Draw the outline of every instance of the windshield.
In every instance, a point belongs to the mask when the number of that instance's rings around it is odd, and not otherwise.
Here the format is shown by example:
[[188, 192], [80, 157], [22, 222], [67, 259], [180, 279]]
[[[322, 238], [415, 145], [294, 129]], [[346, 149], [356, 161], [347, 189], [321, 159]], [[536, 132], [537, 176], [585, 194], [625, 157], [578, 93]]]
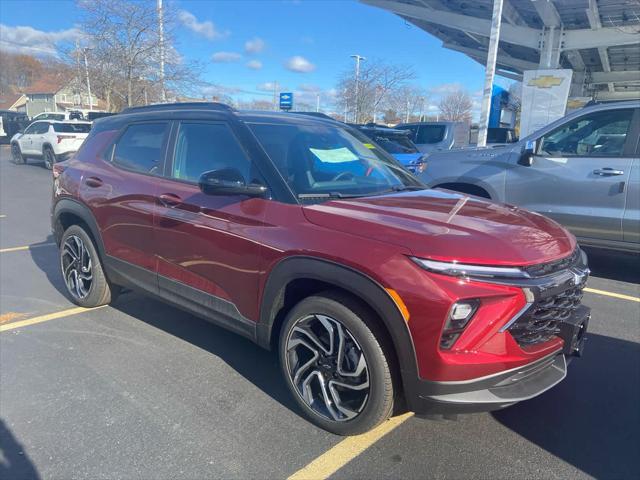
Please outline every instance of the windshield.
[[398, 125], [396, 128], [404, 130], [409, 130], [412, 132], [413, 140], [416, 144], [435, 144], [444, 140], [446, 132], [446, 125], [427, 125], [423, 124], [421, 125]]
[[84, 123], [54, 123], [53, 126], [55, 132], [70, 133], [88, 133], [92, 125]]
[[380, 147], [389, 153], [394, 154], [406, 154], [417, 153], [418, 151], [417, 147], [404, 135], [394, 135], [392, 136], [380, 135], [373, 133], [372, 136], [373, 140], [380, 145]]
[[330, 198], [345, 198], [357, 196], [366, 196], [403, 190], [407, 188], [423, 188], [421, 184], [386, 153], [381, 152], [368, 142], [366, 137], [354, 130], [342, 128], [338, 126], [315, 124], [274, 124], [254, 123], [249, 126], [287, 183], [300, 200], [306, 202], [315, 202]]

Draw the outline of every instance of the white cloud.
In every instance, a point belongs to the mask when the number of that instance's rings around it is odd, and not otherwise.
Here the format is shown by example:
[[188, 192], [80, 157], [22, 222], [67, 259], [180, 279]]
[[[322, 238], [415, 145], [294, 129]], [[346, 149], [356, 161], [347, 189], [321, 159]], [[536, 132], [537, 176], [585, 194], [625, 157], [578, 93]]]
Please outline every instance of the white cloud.
[[285, 67], [290, 70], [295, 72], [302, 73], [308, 73], [314, 71], [316, 67], [315, 65], [305, 58], [301, 56], [294, 56], [285, 63]]
[[312, 84], [301, 84], [298, 86], [298, 90], [305, 92], [316, 93], [320, 91], [321, 89], [320, 87]]
[[178, 19], [185, 27], [197, 34], [211, 40], [227, 37], [231, 33], [227, 30], [223, 31], [218, 31], [212, 21], [204, 21], [200, 22], [192, 13], [185, 10], [180, 10], [178, 13]]
[[438, 85], [429, 89], [429, 93], [435, 95], [446, 95], [461, 90], [465, 90], [462, 84], [458, 82], [448, 83]]
[[273, 82], [265, 82], [256, 86], [256, 90], [263, 92], [273, 92], [274, 88], [282, 90], [287, 90], [282, 87], [282, 86], [278, 84], [274, 84]]
[[263, 51], [265, 47], [265, 41], [260, 38], [256, 37], [252, 39], [245, 42], [245, 51], [250, 54], [255, 54], [259, 53]]
[[247, 62], [246, 66], [251, 69], [254, 70], [260, 70], [263, 66], [262, 62], [261, 62], [257, 60], [252, 60], [248, 62]]
[[20, 26], [12, 27], [0, 24], [0, 49], [16, 53], [21, 53], [35, 55], [47, 55], [58, 56], [56, 45], [63, 43], [73, 41], [82, 37], [82, 33], [78, 29], [74, 28], [64, 30], [47, 32], [35, 29], [29, 26]]
[[220, 63], [228, 63], [235, 62], [241, 59], [242, 55], [236, 52], [232, 52], [220, 51], [222, 52], [217, 52], [213, 54], [211, 58], [213, 62]]

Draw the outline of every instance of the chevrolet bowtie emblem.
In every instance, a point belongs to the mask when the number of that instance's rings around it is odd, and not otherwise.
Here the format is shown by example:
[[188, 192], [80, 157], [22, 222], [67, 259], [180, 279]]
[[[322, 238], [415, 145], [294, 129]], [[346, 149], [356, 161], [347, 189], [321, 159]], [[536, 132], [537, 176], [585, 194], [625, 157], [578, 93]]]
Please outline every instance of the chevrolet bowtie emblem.
[[553, 86], [560, 86], [564, 79], [560, 77], [555, 77], [551, 75], [543, 75], [533, 79], [528, 82], [528, 86], [535, 86], [541, 88], [550, 88]]

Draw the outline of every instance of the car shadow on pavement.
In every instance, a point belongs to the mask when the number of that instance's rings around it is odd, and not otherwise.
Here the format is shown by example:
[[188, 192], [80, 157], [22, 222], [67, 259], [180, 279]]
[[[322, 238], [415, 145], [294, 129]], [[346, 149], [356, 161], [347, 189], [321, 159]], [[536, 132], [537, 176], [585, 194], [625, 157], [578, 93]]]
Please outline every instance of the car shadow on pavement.
[[638, 284], [640, 281], [640, 255], [635, 253], [617, 252], [584, 247], [585, 252], [587, 253], [589, 266], [592, 276], [613, 280]]
[[13, 435], [10, 429], [6, 426], [5, 422], [0, 419], [0, 479], [11, 479], [32, 480], [41, 478], [39, 474], [23, 447]]
[[111, 307], [185, 341], [218, 357], [238, 373], [276, 401], [296, 414], [300, 415], [283, 381], [276, 353], [265, 350], [249, 340], [200, 318], [151, 298], [132, 292], [122, 294]]
[[561, 459], [595, 478], [640, 478], [640, 344], [590, 333], [583, 357], [570, 364], [567, 378], [552, 390], [536, 398], [492, 414], [497, 420], [515, 432]]
[[51, 284], [57, 291], [70, 300], [72, 300], [66, 288], [60, 268], [58, 252], [53, 235], [49, 235], [44, 241], [30, 245], [29, 252], [33, 261], [40, 270], [44, 273]]

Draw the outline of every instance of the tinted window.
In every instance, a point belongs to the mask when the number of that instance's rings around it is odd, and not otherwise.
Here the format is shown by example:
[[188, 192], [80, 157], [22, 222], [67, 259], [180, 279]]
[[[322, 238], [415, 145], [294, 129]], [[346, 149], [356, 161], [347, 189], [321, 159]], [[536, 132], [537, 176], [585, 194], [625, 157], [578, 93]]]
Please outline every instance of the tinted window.
[[560, 156], [619, 156], [623, 155], [625, 141], [631, 122], [633, 110], [615, 110], [599, 112], [577, 118], [567, 123], [543, 137], [539, 149], [539, 155]]
[[418, 130], [418, 126], [415, 125], [409, 126], [398, 125], [400, 126], [395, 127], [402, 130], [410, 131], [411, 133], [410, 138], [413, 142], [417, 142], [416, 141]]
[[145, 173], [150, 173], [154, 174], [159, 173], [162, 158], [163, 148], [168, 128], [168, 124], [164, 123], [147, 123], [143, 124], [136, 124], [129, 126], [116, 145], [113, 160], [117, 164], [125, 168]]
[[47, 132], [49, 128], [49, 123], [45, 122], [37, 122], [33, 124], [25, 131], [25, 133], [36, 134], [43, 134]]
[[197, 182], [203, 172], [228, 168], [235, 168], [240, 172], [247, 183], [253, 181], [250, 172], [250, 162], [243, 152], [240, 146], [227, 125], [223, 124], [189, 123], [182, 123], [177, 136], [174, 161], [172, 168], [172, 177], [182, 180]]
[[421, 125], [419, 129], [416, 143], [421, 144], [432, 144], [441, 142], [444, 138], [446, 133], [446, 125]]
[[54, 123], [53, 126], [55, 132], [72, 133], [88, 133], [91, 128], [91, 124], [73, 123]]
[[30, 125], [25, 129], [24, 134], [32, 134], [36, 132], [37, 126], [38, 124], [35, 123]]

